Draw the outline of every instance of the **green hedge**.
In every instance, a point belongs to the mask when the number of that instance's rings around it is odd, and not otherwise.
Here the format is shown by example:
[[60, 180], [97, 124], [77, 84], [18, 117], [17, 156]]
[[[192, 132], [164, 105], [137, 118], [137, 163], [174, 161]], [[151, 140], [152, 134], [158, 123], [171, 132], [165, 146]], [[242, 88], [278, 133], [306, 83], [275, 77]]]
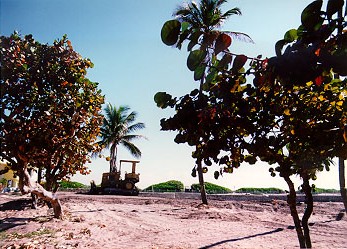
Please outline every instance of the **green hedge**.
[[62, 181], [58, 184], [60, 184], [60, 189], [72, 189], [83, 188], [87, 188], [89, 187], [83, 184], [78, 182], [68, 181]]
[[335, 189], [330, 189], [318, 188], [314, 188], [313, 194], [314, 193], [318, 194], [323, 193], [340, 193], [340, 191]]
[[[210, 194], [227, 193], [231, 193], [232, 191], [228, 188], [222, 186], [207, 182], [205, 182], [205, 186], [206, 192]], [[200, 192], [200, 184], [196, 183], [198, 184], [192, 184], [191, 187], [192, 191]]]
[[274, 193], [283, 193], [285, 192], [281, 189], [277, 188], [255, 188], [250, 187], [246, 188], [241, 188], [235, 191], [238, 193], [267, 193], [265, 194]]
[[169, 181], [152, 185], [148, 187], [143, 190], [144, 191], [165, 192], [179, 192], [183, 191], [184, 187], [184, 184], [180, 181], [172, 180]]

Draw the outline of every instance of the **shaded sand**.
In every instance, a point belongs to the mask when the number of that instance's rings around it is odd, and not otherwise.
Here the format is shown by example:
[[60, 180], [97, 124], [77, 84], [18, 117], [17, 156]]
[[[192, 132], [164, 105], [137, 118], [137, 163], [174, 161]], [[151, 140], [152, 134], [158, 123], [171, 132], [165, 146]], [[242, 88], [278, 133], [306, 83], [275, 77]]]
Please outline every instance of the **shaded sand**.
[[[30, 200], [28, 196], [0, 195], [0, 248], [289, 248], [299, 248], [295, 231], [288, 207], [285, 201], [262, 202], [242, 201], [211, 201], [208, 207], [200, 204], [199, 200], [153, 198], [149, 197], [101, 196], [92, 196], [69, 193], [59, 193], [64, 208], [65, 220], [59, 220], [52, 218], [51, 212], [45, 205], [36, 210], [30, 209]], [[342, 203], [315, 203], [314, 213], [310, 219], [311, 225], [310, 229], [313, 248], [347, 248], [347, 218], [338, 214], [343, 208]], [[304, 209], [303, 204], [298, 207], [301, 215]]]

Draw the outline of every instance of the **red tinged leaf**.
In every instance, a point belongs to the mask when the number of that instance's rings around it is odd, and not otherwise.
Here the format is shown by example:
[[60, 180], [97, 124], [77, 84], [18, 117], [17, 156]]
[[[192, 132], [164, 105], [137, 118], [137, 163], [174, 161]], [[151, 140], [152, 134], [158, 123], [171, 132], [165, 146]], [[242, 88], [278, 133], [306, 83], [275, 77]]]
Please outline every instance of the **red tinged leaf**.
[[237, 55], [235, 59], [234, 60], [233, 64], [232, 69], [234, 72], [238, 72], [245, 64], [248, 58], [247, 56], [243, 55]]
[[73, 49], [72, 44], [70, 40], [67, 40], [68, 47], [71, 49]]
[[223, 33], [219, 35], [215, 43], [215, 53], [216, 55], [221, 52], [227, 49], [231, 44], [232, 40], [230, 36]]
[[323, 81], [324, 81], [324, 77], [322, 76], [318, 76], [315, 80], [315, 84], [318, 86], [322, 85]]

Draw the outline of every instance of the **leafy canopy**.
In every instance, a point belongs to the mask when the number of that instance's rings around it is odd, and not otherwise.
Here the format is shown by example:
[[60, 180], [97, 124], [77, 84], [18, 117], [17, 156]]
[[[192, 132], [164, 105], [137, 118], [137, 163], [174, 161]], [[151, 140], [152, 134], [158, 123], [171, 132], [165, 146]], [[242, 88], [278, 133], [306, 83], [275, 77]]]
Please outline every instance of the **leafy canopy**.
[[11, 162], [11, 168], [19, 172], [23, 170], [23, 162], [29, 163], [30, 167], [43, 169], [49, 189], [58, 181], [79, 172], [85, 174], [89, 172], [85, 165], [90, 159], [90, 152], [98, 150], [95, 144], [102, 118], [100, 111], [104, 98], [98, 88], [98, 83], [92, 82], [86, 78], [87, 69], [94, 66], [89, 59], [84, 59], [75, 51], [66, 36], [59, 40], [54, 41], [53, 45], [42, 44], [32, 38], [32, 34], [22, 37], [16, 33], [8, 37], [1, 36], [0, 40], [1, 52], [1, 111], [0, 128], [1, 158]]

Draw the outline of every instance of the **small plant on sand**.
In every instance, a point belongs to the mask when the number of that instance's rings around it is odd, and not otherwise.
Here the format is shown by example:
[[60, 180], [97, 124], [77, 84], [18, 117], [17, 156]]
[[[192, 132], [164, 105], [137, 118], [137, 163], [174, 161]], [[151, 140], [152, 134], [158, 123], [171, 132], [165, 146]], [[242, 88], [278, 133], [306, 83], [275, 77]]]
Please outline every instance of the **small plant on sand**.
[[11, 233], [0, 232], [0, 239], [3, 240], [7, 239], [12, 240], [27, 238], [35, 238], [43, 236], [43, 235], [54, 236], [56, 231], [48, 228], [40, 228], [39, 230], [25, 233], [19, 233], [15, 232]]

